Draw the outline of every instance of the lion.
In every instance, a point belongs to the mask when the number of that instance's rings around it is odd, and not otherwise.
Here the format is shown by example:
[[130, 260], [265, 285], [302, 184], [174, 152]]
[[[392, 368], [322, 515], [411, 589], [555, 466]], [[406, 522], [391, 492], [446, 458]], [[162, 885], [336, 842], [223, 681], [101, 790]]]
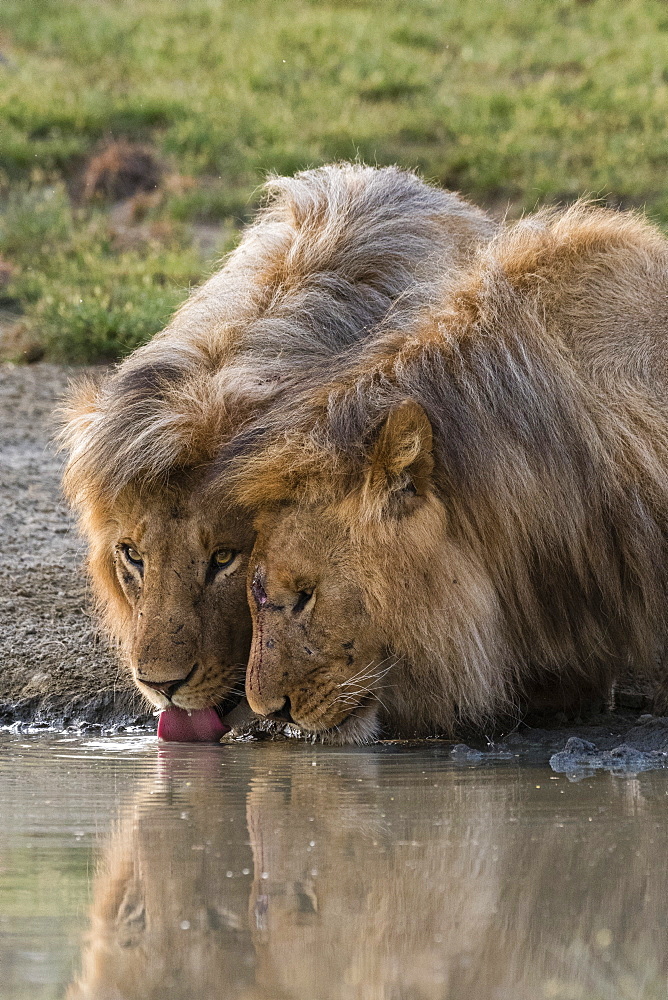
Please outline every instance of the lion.
[[630, 663], [650, 671], [666, 635], [668, 476], [668, 339], [668, 243], [642, 218], [579, 203], [567, 210], [540, 213], [509, 228], [483, 249], [455, 289], [445, 289], [441, 308], [428, 310], [406, 331], [397, 330], [362, 348], [358, 359], [323, 388], [274, 413], [263, 433], [247, 434], [242, 459], [219, 459], [228, 483], [234, 475], [236, 498], [255, 514], [256, 542], [249, 565], [248, 592], [255, 632], [245, 681], [248, 701], [255, 713], [291, 719], [306, 734], [334, 743], [365, 742], [379, 735], [426, 736], [494, 725], [533, 709], [578, 711], [582, 704], [608, 698], [613, 679]]
[[89, 546], [88, 566], [101, 615], [140, 691], [158, 709], [183, 709], [160, 716], [165, 738], [216, 740], [225, 729], [219, 717], [228, 713], [243, 695], [243, 679], [251, 638], [251, 623], [245, 596], [245, 571], [255, 535], [246, 514], [219, 490], [215, 500], [204, 496], [212, 460], [224, 443], [258, 413], [268, 414], [278, 400], [325, 382], [333, 359], [376, 336], [390, 318], [401, 325], [432, 299], [440, 282], [466, 264], [477, 245], [493, 235], [496, 223], [456, 195], [430, 186], [408, 171], [343, 163], [271, 179], [266, 188], [269, 200], [222, 268], [193, 294], [167, 327], [99, 383], [85, 382], [74, 389], [67, 406], [63, 438], [69, 457], [63, 482]]

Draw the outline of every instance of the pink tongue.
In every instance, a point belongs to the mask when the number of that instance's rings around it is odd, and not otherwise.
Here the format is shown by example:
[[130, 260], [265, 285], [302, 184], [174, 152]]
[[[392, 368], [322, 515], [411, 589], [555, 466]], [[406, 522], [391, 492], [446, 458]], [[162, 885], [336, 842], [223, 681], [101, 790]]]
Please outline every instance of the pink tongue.
[[159, 717], [157, 734], [159, 739], [171, 742], [218, 742], [223, 735], [231, 729], [221, 721], [217, 712], [214, 708], [208, 708], [189, 711], [176, 707], [162, 711]]

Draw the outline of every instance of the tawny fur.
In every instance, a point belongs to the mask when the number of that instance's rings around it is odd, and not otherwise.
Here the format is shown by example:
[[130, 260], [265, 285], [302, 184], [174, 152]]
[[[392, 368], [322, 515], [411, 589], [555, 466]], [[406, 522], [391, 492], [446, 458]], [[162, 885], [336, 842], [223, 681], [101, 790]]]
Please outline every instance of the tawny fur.
[[[99, 383], [85, 382], [74, 389], [67, 407], [63, 443], [69, 454], [64, 483], [90, 547], [89, 568], [107, 625], [136, 665], [141, 661], [154, 680], [182, 678], [196, 661], [206, 676], [181, 689], [175, 703], [187, 708], [218, 703], [229, 689], [231, 668], [243, 672], [240, 647], [248, 644], [249, 620], [244, 601], [243, 576], [250, 545], [250, 525], [239, 524], [238, 513], [219, 497], [206, 507], [196, 494], [208, 475], [207, 465], [226, 439], [259, 412], [268, 412], [277, 400], [327, 381], [331, 360], [377, 334], [390, 315], [400, 325], [433, 298], [438, 282], [467, 262], [478, 242], [489, 239], [496, 227], [479, 210], [399, 169], [340, 164], [272, 180], [267, 185], [268, 203], [219, 272], [192, 295], [167, 328]], [[211, 611], [203, 610], [207, 561], [215, 544], [241, 552], [241, 557], [217, 600], [207, 592]], [[117, 544], [124, 538], [139, 546], [138, 535], [146, 541], [143, 583], [123, 560]], [[165, 635], [176, 635], [186, 619], [192, 641], [166, 644]], [[215, 643], [215, 633], [232, 635], [235, 625], [236, 639]], [[163, 696], [151, 694], [155, 704], [164, 705]]]
[[[276, 410], [263, 424], [264, 443], [237, 461], [237, 497], [260, 515], [250, 575], [255, 634], [247, 679], [248, 697], [256, 711], [275, 710], [287, 696], [297, 722], [336, 741], [358, 736], [360, 714], [368, 736], [379, 724], [405, 733], [453, 732], [461, 723], [481, 725], [529, 705], [569, 708], [606, 693], [616, 673], [630, 661], [648, 670], [665, 638], [668, 501], [668, 418], [665, 401], [668, 321], [668, 243], [641, 218], [579, 204], [562, 213], [542, 213], [497, 236], [454, 291], [445, 289], [442, 309], [428, 311], [411, 332], [392, 332], [361, 351], [364, 357], [320, 391], [293, 401], [289, 412]], [[351, 629], [337, 609], [355, 598], [363, 608]], [[363, 661], [344, 662], [343, 642], [360, 649]], [[366, 668], [365, 683], [349, 693], [350, 675]], [[295, 603], [298, 592], [312, 595], [304, 611]], [[373, 710], [368, 706], [375, 689], [382, 697]], [[392, 664], [389, 674], [374, 665]]]

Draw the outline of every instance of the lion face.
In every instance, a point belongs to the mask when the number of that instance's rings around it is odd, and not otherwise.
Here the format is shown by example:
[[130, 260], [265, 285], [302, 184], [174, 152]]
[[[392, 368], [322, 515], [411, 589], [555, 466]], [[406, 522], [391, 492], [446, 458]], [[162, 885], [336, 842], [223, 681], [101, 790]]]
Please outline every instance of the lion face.
[[250, 642], [251, 626], [245, 595], [245, 574], [253, 536], [250, 525], [225, 502], [215, 507], [203, 503], [195, 480], [191, 477], [160, 491], [127, 490], [120, 499], [105, 532], [106, 555], [111, 561], [110, 585], [116, 587], [125, 620], [121, 635], [135, 681], [144, 695], [160, 710], [172, 705], [191, 710], [215, 706], [228, 711], [231, 699], [238, 700]]
[[372, 733], [378, 706], [376, 691], [382, 682], [387, 654], [382, 637], [368, 614], [365, 590], [354, 569], [355, 559], [350, 537], [336, 516], [323, 507], [307, 511], [294, 510], [263, 518], [253, 556], [249, 584], [249, 601], [254, 623], [254, 639], [247, 672], [247, 697], [253, 710], [263, 715], [279, 713], [309, 732]]
[[305, 731], [324, 735], [331, 742], [347, 742], [365, 739], [375, 734], [384, 707], [397, 698], [398, 676], [407, 645], [396, 641], [402, 616], [416, 618], [416, 604], [422, 590], [436, 591], [429, 580], [441, 567], [445, 528], [443, 509], [431, 486], [431, 428], [423, 410], [408, 402], [392, 411], [378, 437], [358, 488], [342, 498], [289, 506], [265, 512], [255, 521], [258, 534], [249, 567], [248, 594], [254, 629], [246, 681], [246, 696], [255, 713], [291, 719]]

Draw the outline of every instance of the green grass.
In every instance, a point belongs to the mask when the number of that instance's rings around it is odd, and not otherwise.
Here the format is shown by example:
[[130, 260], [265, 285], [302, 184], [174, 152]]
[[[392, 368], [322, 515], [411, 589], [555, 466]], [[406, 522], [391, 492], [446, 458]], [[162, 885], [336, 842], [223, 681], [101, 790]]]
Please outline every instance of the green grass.
[[[120, 355], [157, 329], [190, 282], [211, 266], [192, 247], [188, 227], [199, 222], [239, 225], [254, 209], [257, 187], [266, 171], [290, 172], [341, 157], [416, 167], [441, 184], [458, 189], [481, 203], [516, 213], [545, 200], [568, 200], [586, 191], [623, 205], [645, 205], [654, 218], [667, 224], [668, 12], [664, 0], [299, 0], [7, 0], [1, 0], [0, 19], [0, 175], [2, 183], [0, 254], [21, 271], [4, 291], [52, 356], [81, 360]], [[151, 144], [170, 172], [192, 180], [167, 192], [151, 214], [169, 235], [132, 252], [114, 250], [105, 206], [69, 208], [64, 182], [73, 193], [85, 160], [108, 139], [118, 137]], [[55, 227], [47, 236], [53, 252], [39, 255], [45, 229], [17, 221], [51, 196], [54, 184], [59, 210], [43, 209]]]
[[24, 189], [9, 193], [0, 220], [0, 252], [5, 260], [18, 263], [16, 274], [3, 293], [6, 307], [18, 306], [24, 316], [18, 322], [22, 333], [32, 333], [51, 359], [79, 362], [114, 359], [136, 348], [164, 325], [183, 298], [188, 285], [198, 280], [203, 265], [195, 251], [174, 233], [169, 240], [147, 240], [135, 249], [116, 249], [104, 214], [74, 210], [62, 184], [48, 188]]

